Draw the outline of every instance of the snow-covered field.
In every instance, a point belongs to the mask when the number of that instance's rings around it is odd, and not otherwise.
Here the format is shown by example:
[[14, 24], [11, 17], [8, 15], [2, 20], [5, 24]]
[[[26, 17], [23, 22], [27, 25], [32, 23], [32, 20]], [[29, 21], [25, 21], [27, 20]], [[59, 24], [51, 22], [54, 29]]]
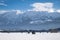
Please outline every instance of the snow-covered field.
[[31, 34], [25, 33], [0, 33], [0, 40], [60, 40], [60, 33], [39, 33], [33, 34], [29, 33]]

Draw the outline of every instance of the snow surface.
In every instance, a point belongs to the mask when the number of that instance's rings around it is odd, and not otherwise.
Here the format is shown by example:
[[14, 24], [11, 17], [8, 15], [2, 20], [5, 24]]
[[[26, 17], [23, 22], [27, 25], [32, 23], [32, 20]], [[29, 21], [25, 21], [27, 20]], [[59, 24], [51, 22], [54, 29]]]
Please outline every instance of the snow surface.
[[60, 40], [60, 33], [39, 33], [33, 34], [29, 33], [31, 34], [25, 33], [0, 33], [0, 40]]

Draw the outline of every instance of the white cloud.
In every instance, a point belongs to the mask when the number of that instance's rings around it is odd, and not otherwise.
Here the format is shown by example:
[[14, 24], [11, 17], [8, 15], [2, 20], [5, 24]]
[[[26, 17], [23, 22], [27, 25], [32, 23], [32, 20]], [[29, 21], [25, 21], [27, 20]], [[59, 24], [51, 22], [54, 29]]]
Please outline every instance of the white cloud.
[[55, 11], [59, 13], [60, 13], [60, 9], [58, 10]]
[[11, 11], [16, 11], [17, 16], [19, 14], [23, 14], [24, 12], [20, 10], [13, 10]]
[[10, 12], [5, 10], [0, 10], [0, 14], [2, 14], [8, 12]]
[[27, 10], [30, 11], [41, 11], [39, 12], [43, 11], [52, 12], [54, 12], [53, 5], [53, 3], [33, 3], [31, 6], [34, 8]]
[[48, 12], [50, 13], [51, 12], [55, 12], [55, 10], [53, 9], [49, 9]]
[[8, 5], [4, 3], [0, 3], [1, 6], [6, 6]]
[[20, 10], [0, 10], [0, 14], [2, 14], [8, 12], [16, 12], [17, 16], [19, 14], [23, 14], [24, 12]]

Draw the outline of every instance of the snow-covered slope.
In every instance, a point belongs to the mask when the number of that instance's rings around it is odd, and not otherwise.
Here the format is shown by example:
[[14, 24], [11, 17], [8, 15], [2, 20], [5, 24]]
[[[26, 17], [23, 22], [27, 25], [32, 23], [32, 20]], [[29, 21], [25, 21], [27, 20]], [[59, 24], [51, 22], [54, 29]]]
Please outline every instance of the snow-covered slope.
[[33, 34], [21, 33], [0, 33], [0, 40], [60, 40], [60, 33], [37, 33], [33, 35]]
[[[53, 28], [60, 27], [59, 23], [60, 25], [60, 13], [56, 13], [55, 11], [55, 13], [41, 12], [35, 12], [29, 11], [31, 12], [26, 12], [22, 14], [18, 14], [17, 16], [16, 12], [9, 12], [2, 14], [0, 14], [0, 29], [6, 29], [4, 28], [11, 29], [9, 28], [13, 29], [44, 29], [45, 27], [45, 29], [49, 28]], [[36, 28], [34, 28], [34, 27], [35, 27]]]

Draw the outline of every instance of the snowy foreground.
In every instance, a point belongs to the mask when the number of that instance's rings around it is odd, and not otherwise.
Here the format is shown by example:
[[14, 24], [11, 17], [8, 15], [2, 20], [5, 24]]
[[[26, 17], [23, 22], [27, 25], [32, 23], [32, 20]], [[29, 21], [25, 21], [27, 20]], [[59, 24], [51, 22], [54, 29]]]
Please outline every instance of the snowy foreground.
[[33, 34], [29, 33], [31, 34], [25, 33], [0, 33], [0, 40], [60, 40], [60, 33], [39, 33]]

